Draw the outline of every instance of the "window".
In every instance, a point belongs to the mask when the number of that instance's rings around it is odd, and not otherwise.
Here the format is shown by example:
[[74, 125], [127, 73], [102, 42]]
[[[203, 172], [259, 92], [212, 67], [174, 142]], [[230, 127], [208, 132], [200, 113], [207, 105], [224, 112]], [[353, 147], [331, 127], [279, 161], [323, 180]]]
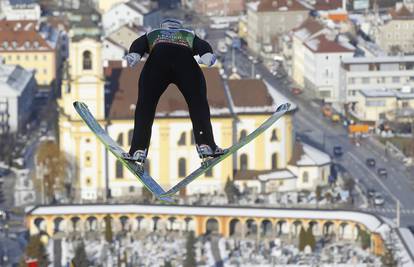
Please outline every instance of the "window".
[[20, 55], [16, 55], [16, 60], [20, 60]]
[[43, 70], [43, 74], [47, 74], [47, 69], [45, 67]]
[[240, 132], [240, 136], [239, 141], [243, 139], [247, 136], [247, 134], [246, 130], [243, 130]]
[[178, 141], [178, 145], [181, 146], [187, 145], [186, 144], [186, 132], [182, 132], [180, 137]]
[[29, 56], [27, 54], [25, 57], [25, 60], [29, 60]]
[[195, 143], [195, 139], [193, 131], [190, 132], [191, 141], [191, 145], [194, 145]]
[[116, 178], [123, 178], [123, 166], [121, 162], [117, 160], [116, 163]]
[[135, 191], [135, 187], [134, 186], [130, 186], [129, 188], [129, 192], [132, 193]]
[[91, 53], [90, 51], [86, 51], [84, 52], [83, 53], [83, 69], [86, 70], [91, 70], [92, 68], [92, 64]]
[[355, 78], [349, 78], [349, 84], [355, 84]]
[[86, 143], [90, 143], [90, 139], [88, 138], [86, 138], [85, 141]]
[[274, 142], [278, 140], [277, 131], [278, 130], [274, 129], [273, 128], [271, 136], [271, 140], [269, 141]]
[[248, 158], [246, 154], [242, 154], [240, 157], [240, 170], [247, 170], [248, 168]]
[[38, 58], [38, 56], [36, 55], [34, 55], [34, 59], [37, 60]]
[[184, 158], [180, 158], [178, 162], [179, 167], [178, 174], [179, 177], [185, 177], [186, 175], [186, 160]]
[[410, 106], [408, 101], [402, 101], [402, 107], [404, 108], [408, 108]]
[[90, 167], [92, 165], [91, 158], [92, 158], [91, 156], [91, 152], [86, 152], [85, 155], [85, 165], [86, 167]]
[[86, 185], [91, 185], [91, 179], [88, 177], [86, 180]]
[[371, 80], [367, 77], [363, 77], [362, 79], [362, 83], [364, 84], [368, 84], [370, 81]]
[[123, 146], [123, 133], [121, 133], [118, 135], [117, 142], [120, 146]]
[[399, 83], [400, 81], [400, 77], [392, 77], [392, 82], [395, 83]]
[[307, 171], [306, 170], [303, 174], [302, 181], [303, 179], [303, 183], [308, 183], [309, 181], [309, 175]]
[[45, 55], [43, 55], [43, 60], [47, 60], [47, 56]]
[[144, 168], [147, 172], [148, 173], [150, 174], [150, 160], [148, 159], [147, 158], [144, 164]]
[[273, 153], [271, 157], [271, 167], [273, 170], [277, 169], [278, 165], [277, 158], [278, 160], [278, 156], [277, 153]]
[[132, 128], [130, 131], [129, 129], [128, 135], [129, 145], [131, 145], [133, 137], [134, 130]]
[[381, 107], [385, 106], [386, 102], [385, 104], [385, 100], [366, 100], [366, 106], [371, 107]]

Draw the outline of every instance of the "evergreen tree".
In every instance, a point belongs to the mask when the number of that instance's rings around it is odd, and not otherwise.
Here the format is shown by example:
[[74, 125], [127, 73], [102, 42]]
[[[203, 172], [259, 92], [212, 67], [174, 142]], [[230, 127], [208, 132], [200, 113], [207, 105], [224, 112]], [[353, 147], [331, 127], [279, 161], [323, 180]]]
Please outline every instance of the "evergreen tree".
[[74, 267], [88, 267], [89, 265], [86, 253], [85, 246], [83, 242], [82, 242], [76, 247], [74, 258], [72, 259], [72, 263]]
[[184, 267], [192, 267], [196, 266], [195, 252], [194, 249], [195, 239], [193, 230], [192, 232], [191, 230], [187, 237], [186, 250], [186, 257], [183, 264]]
[[318, 185], [316, 188], [315, 192], [316, 198], [317, 201], [319, 202], [321, 200], [322, 196], [322, 187]]
[[105, 239], [108, 243], [112, 243], [113, 239], [113, 235], [111, 221], [111, 217], [108, 215], [106, 215], [105, 218]]
[[391, 249], [386, 249], [385, 254], [382, 256], [381, 260], [383, 264], [383, 266], [390, 267], [396, 267], [398, 266], [398, 262], [394, 257], [393, 253]]
[[314, 235], [311, 227], [308, 227], [308, 229], [306, 233], [307, 239], [306, 237], [307, 244], [305, 245], [309, 245], [311, 247], [312, 251], [315, 251], [316, 242], [315, 237]]
[[365, 249], [370, 248], [371, 244], [371, 235], [366, 231], [361, 229], [359, 232], [359, 239], [361, 243], [362, 248]]
[[300, 251], [304, 251], [304, 247], [305, 248], [307, 244], [306, 239], [306, 233], [302, 225], [299, 235], [299, 249]]
[[44, 245], [41, 240], [40, 235], [33, 235], [35, 236], [31, 236], [28, 244], [25, 251], [26, 258], [37, 259], [38, 262], [38, 266], [43, 267], [44, 267], [48, 266], [49, 262], [47, 252], [46, 254], [46, 249]]
[[165, 261], [164, 263], [164, 267], [173, 267], [170, 261]]

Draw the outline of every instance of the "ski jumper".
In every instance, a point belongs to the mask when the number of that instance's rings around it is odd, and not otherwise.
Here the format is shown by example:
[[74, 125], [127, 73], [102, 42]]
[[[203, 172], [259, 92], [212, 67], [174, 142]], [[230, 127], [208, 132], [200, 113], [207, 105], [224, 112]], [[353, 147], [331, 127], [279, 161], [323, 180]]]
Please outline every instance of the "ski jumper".
[[195, 140], [198, 145], [207, 144], [213, 149], [217, 147], [214, 140], [210, 118], [210, 112], [207, 99], [206, 82], [201, 69], [193, 56], [198, 54], [200, 56], [206, 53], [212, 53], [212, 48], [207, 42], [199, 38], [191, 31], [180, 29], [157, 29], [139, 37], [133, 42], [128, 53], [138, 53], [141, 57], [146, 53], [150, 53], [140, 75], [138, 86], [139, 92], [135, 113], [134, 130], [130, 151], [131, 156], [136, 150], [143, 150], [148, 149], [150, 141], [152, 126], [158, 101], [170, 83], [175, 84], [183, 95], [188, 106], [189, 112], [191, 118]]

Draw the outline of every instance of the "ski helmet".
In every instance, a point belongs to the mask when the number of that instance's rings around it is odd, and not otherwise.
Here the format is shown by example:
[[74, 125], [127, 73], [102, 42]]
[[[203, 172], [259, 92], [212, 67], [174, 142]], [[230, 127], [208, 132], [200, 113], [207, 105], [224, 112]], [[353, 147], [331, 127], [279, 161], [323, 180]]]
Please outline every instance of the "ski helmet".
[[180, 20], [172, 18], [167, 18], [163, 20], [160, 25], [160, 28], [167, 29], [178, 29], [183, 28], [182, 22]]

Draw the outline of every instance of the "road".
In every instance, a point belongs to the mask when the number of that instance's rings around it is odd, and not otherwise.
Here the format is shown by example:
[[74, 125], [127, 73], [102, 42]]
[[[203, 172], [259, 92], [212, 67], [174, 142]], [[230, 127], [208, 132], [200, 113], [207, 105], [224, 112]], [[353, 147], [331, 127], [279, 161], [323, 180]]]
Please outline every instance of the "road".
[[[387, 157], [383, 146], [377, 141], [372, 138], [366, 138], [361, 141], [360, 146], [355, 146], [348, 137], [346, 129], [343, 126], [332, 123], [322, 116], [319, 104], [311, 99], [305, 94], [298, 96], [292, 95], [288, 88], [289, 84], [285, 79], [278, 79], [267, 70], [264, 65], [259, 63], [255, 65], [254, 69], [256, 74], [260, 74], [261, 78], [270, 83], [273, 87], [278, 88], [279, 92], [298, 105], [299, 109], [294, 116], [294, 126], [296, 134], [304, 140], [307, 140], [321, 149], [333, 156], [332, 150], [334, 146], [339, 145], [344, 149], [344, 155], [339, 159], [334, 158], [335, 162], [343, 166], [355, 180], [365, 193], [367, 189], [373, 189], [381, 193], [385, 199], [385, 204], [381, 207], [375, 207], [372, 203], [366, 207], [361, 207], [361, 209], [391, 218], [396, 218], [396, 200], [398, 199], [400, 203], [401, 213], [401, 225], [404, 226], [414, 223], [414, 173], [407, 171], [405, 166], [390, 155]], [[252, 68], [252, 62], [250, 61], [246, 52], [235, 50], [234, 54], [237, 71], [243, 78], [251, 78]], [[207, 38], [215, 47], [218, 40], [224, 38], [224, 30], [209, 30]], [[231, 74], [232, 64], [232, 53], [230, 49], [227, 53], [221, 56], [227, 74]], [[376, 172], [378, 167], [383, 167], [387, 169], [388, 173], [388, 178], [379, 178]], [[376, 168], [370, 168], [365, 165], [366, 158], [376, 158]]]

